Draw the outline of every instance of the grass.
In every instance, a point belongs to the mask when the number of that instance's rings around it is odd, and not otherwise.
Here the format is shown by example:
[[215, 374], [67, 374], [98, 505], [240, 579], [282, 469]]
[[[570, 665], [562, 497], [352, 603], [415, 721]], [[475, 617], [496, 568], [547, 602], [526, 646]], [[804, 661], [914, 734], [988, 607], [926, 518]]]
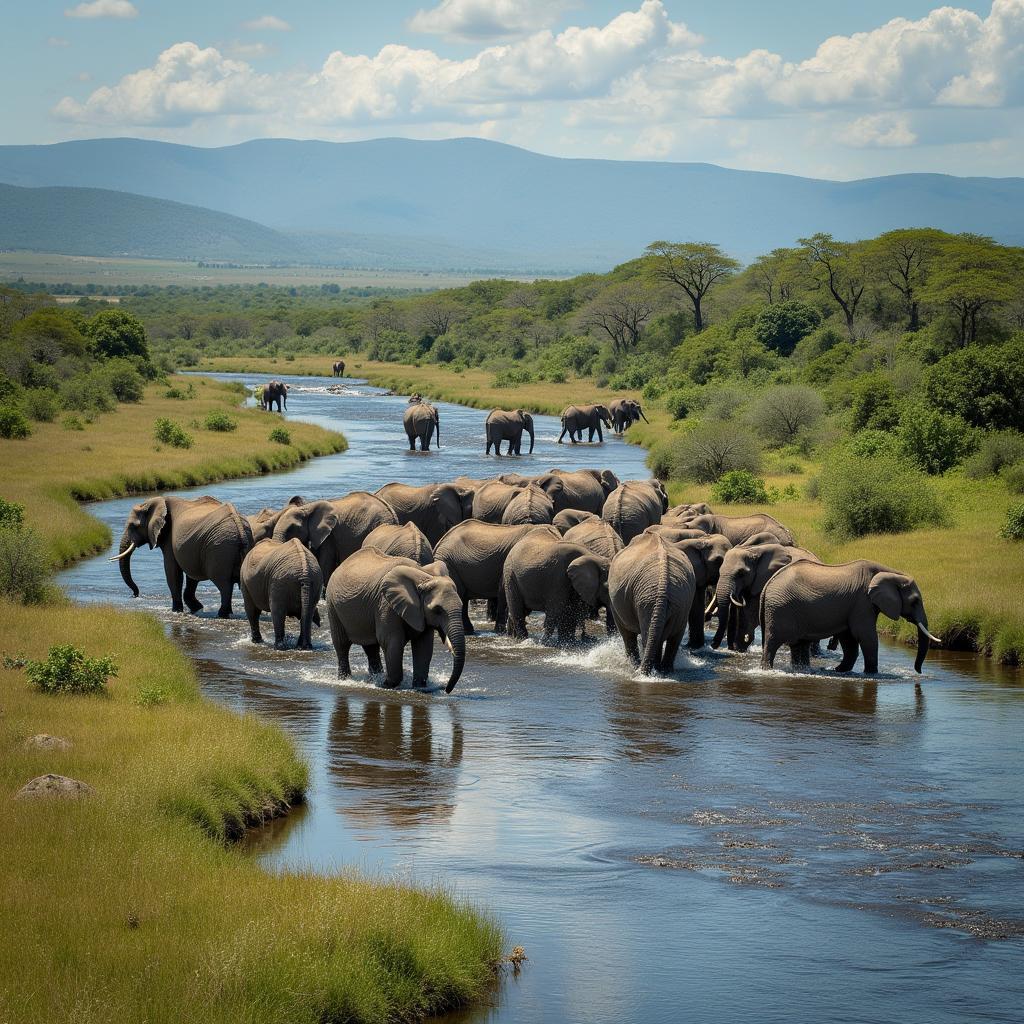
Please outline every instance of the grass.
[[[66, 431], [60, 422], [33, 424], [33, 436], [20, 441], [0, 441], [4, 470], [0, 496], [26, 505], [30, 525], [41, 534], [49, 546], [55, 566], [63, 566], [89, 554], [104, 550], [110, 543], [109, 530], [77, 503], [138, 493], [182, 488], [291, 468], [309, 458], [346, 449], [343, 436], [309, 424], [289, 422], [290, 445], [270, 441], [270, 431], [282, 422], [278, 415], [237, 408], [243, 395], [237, 386], [199, 378], [172, 378], [172, 384], [183, 393], [192, 383], [194, 397], [183, 400], [166, 397], [167, 384], [149, 385], [143, 403], [119, 405], [115, 411], [100, 416], [83, 430]], [[155, 441], [154, 423], [163, 417], [181, 425], [196, 439], [192, 448], [175, 448]], [[210, 431], [203, 426], [208, 414], [230, 412], [239, 425], [233, 432]]]
[[[5, 793], [4, 852], [0, 860], [0, 1021], [72, 1020], [85, 1024], [104, 1022], [259, 1021], [317, 1022], [414, 1020], [476, 999], [492, 984], [504, 939], [494, 922], [451, 899], [449, 893], [345, 876], [326, 879], [305, 874], [270, 875], [225, 840], [301, 798], [308, 775], [287, 737], [276, 728], [202, 700], [190, 663], [165, 636], [156, 619], [103, 607], [50, 606], [29, 608], [0, 605], [0, 653], [40, 659], [52, 643], [75, 642], [90, 655], [113, 655], [119, 668], [106, 696], [47, 696], [33, 690], [21, 670], [0, 667], [0, 788]], [[49, 772], [67, 775], [93, 786], [95, 794], [76, 801], [17, 801], [9, 798], [27, 779]], [[42, 731], [71, 740], [70, 750], [26, 749], [25, 739]]]

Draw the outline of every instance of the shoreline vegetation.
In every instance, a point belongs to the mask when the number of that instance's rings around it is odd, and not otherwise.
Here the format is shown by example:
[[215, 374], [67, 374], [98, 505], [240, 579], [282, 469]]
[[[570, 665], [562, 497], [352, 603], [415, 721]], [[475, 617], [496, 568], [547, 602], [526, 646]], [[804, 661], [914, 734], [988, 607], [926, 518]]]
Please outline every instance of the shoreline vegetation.
[[[319, 1022], [417, 1020], [482, 999], [496, 983], [504, 939], [497, 922], [437, 887], [424, 889], [350, 874], [327, 878], [301, 873], [270, 874], [232, 843], [247, 829], [302, 803], [309, 773], [283, 730], [203, 699], [194, 669], [153, 616], [104, 606], [76, 606], [53, 595], [46, 603], [21, 605], [0, 598], [0, 770], [9, 820], [0, 883], [0, 1019], [13, 1022], [50, 1019], [175, 1021], [185, 1019]], [[287, 420], [288, 445], [268, 439], [280, 417], [239, 407], [241, 388], [204, 379], [176, 377], [148, 385], [143, 396], [68, 430], [59, 422], [37, 423], [29, 437], [2, 443], [6, 473], [0, 495], [25, 507], [26, 524], [42, 538], [54, 568], [95, 553], [109, 545], [108, 528], [77, 503], [288, 469], [309, 458], [346, 449], [343, 435]], [[102, 695], [43, 694], [30, 687], [22, 661], [45, 659], [48, 648], [67, 643], [114, 662], [117, 673]], [[93, 791], [78, 799], [10, 799], [26, 781], [49, 772], [84, 781]], [[158, 419], [172, 419], [193, 437], [191, 448], [176, 448], [154, 439]], [[207, 429], [206, 416], [231, 416], [235, 429]], [[31, 741], [42, 733], [68, 741], [68, 748]]]
[[[899, 533], [875, 533], [852, 540], [838, 540], [824, 529], [822, 503], [805, 495], [806, 484], [822, 471], [822, 463], [798, 455], [775, 459], [764, 471], [765, 484], [780, 494], [772, 505], [715, 502], [711, 485], [669, 480], [671, 502], [710, 501], [727, 516], [767, 510], [791, 526], [801, 543], [827, 561], [838, 562], [867, 557], [914, 575], [923, 589], [932, 629], [949, 649], [973, 651], [1007, 665], [1024, 665], [1024, 610], [1019, 601], [1019, 581], [1024, 578], [1024, 546], [1000, 539], [999, 529], [1013, 498], [996, 478], [975, 481], [956, 473], [936, 478], [935, 485], [949, 512], [948, 525]], [[540, 381], [500, 388], [493, 386], [494, 373], [481, 369], [467, 369], [457, 375], [442, 367], [372, 362], [355, 355], [346, 358], [346, 374], [399, 392], [418, 390], [428, 397], [481, 409], [521, 407], [537, 413], [557, 415], [566, 404], [640, 395], [638, 391], [612, 391], [582, 377], [557, 384]], [[201, 370], [262, 374], [332, 375], [330, 358], [298, 354], [293, 360], [246, 357], [226, 357], [203, 360]], [[675, 433], [677, 426], [659, 406], [644, 403], [650, 424], [636, 423], [626, 435], [628, 442], [652, 449]], [[908, 643], [917, 642], [912, 626], [880, 618], [879, 629]]]

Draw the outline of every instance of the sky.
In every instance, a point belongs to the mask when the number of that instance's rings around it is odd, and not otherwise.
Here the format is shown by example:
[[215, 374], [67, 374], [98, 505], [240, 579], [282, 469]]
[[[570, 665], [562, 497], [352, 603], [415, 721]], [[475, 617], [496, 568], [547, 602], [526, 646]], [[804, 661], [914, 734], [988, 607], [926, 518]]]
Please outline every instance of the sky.
[[682, 0], [378, 0], [33, 0], [5, 10], [0, 45], [0, 88], [6, 100], [0, 144], [46, 143], [76, 138], [134, 136], [212, 147], [263, 137], [313, 138], [340, 141], [395, 136], [418, 138], [482, 137], [557, 156], [709, 162], [731, 167], [843, 179], [916, 171], [993, 176], [1024, 175], [1024, 0], [990, 0], [944, 7], [916, 0], [779, 0], [690, 2]]

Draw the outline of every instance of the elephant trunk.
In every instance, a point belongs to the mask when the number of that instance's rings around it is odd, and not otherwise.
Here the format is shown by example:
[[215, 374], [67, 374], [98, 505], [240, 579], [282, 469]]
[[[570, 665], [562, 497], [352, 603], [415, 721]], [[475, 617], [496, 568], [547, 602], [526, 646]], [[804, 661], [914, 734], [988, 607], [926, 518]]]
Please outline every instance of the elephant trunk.
[[718, 611], [718, 627], [712, 641], [712, 646], [715, 650], [720, 646], [728, 631], [728, 647], [733, 647], [733, 629], [729, 627], [737, 615], [733, 606], [733, 585], [731, 576], [720, 576], [716, 590], [716, 600]]
[[139, 595], [139, 589], [132, 577], [130, 565], [133, 550], [136, 546], [131, 538], [129, 530], [125, 529], [119, 544], [119, 567], [122, 578], [136, 599]]
[[440, 442], [440, 431], [439, 416], [435, 411], [434, 420], [436, 432], [436, 445], [439, 449], [441, 447]]
[[526, 428], [530, 437], [530, 444], [529, 453], [532, 454], [534, 450], [534, 443], [535, 439], [534, 428], [532, 417], [526, 421]]
[[644, 421], [644, 422], [649, 424], [650, 422], [646, 417], [643, 412], [641, 408], [640, 410], [638, 410], [641, 417]]
[[915, 624], [918, 630], [918, 640], [917, 653], [914, 665], [915, 671], [920, 674], [926, 657], [929, 650], [931, 641], [940, 642], [938, 638], [932, 635], [928, 630], [926, 622], [917, 621]]
[[465, 663], [465, 637], [461, 609], [449, 615], [446, 625], [445, 639], [453, 657], [453, 664], [451, 673], [445, 688], [447, 694], [451, 693], [460, 679]]

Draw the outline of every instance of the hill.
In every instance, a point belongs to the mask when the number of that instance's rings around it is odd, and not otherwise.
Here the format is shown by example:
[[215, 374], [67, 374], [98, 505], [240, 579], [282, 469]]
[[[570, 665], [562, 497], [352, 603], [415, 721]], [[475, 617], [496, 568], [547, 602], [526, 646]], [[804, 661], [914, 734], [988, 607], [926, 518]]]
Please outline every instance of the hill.
[[228, 147], [206, 149], [137, 139], [97, 139], [42, 146], [0, 146], [0, 181], [23, 186], [72, 186], [113, 189], [208, 207], [294, 234], [303, 249], [316, 233], [315, 248], [323, 260], [343, 259], [352, 248], [383, 266], [474, 266], [480, 269], [563, 271], [598, 270], [634, 256], [653, 238], [712, 240], [744, 259], [820, 230], [850, 239], [867, 237], [893, 227], [929, 225], [953, 232], [975, 231], [1009, 244], [1024, 244], [1024, 179], [959, 178], [932, 174], [912, 174], [844, 182], [722, 168], [710, 164], [560, 159], [477, 138], [430, 141], [387, 139], [346, 143], [264, 139]]

